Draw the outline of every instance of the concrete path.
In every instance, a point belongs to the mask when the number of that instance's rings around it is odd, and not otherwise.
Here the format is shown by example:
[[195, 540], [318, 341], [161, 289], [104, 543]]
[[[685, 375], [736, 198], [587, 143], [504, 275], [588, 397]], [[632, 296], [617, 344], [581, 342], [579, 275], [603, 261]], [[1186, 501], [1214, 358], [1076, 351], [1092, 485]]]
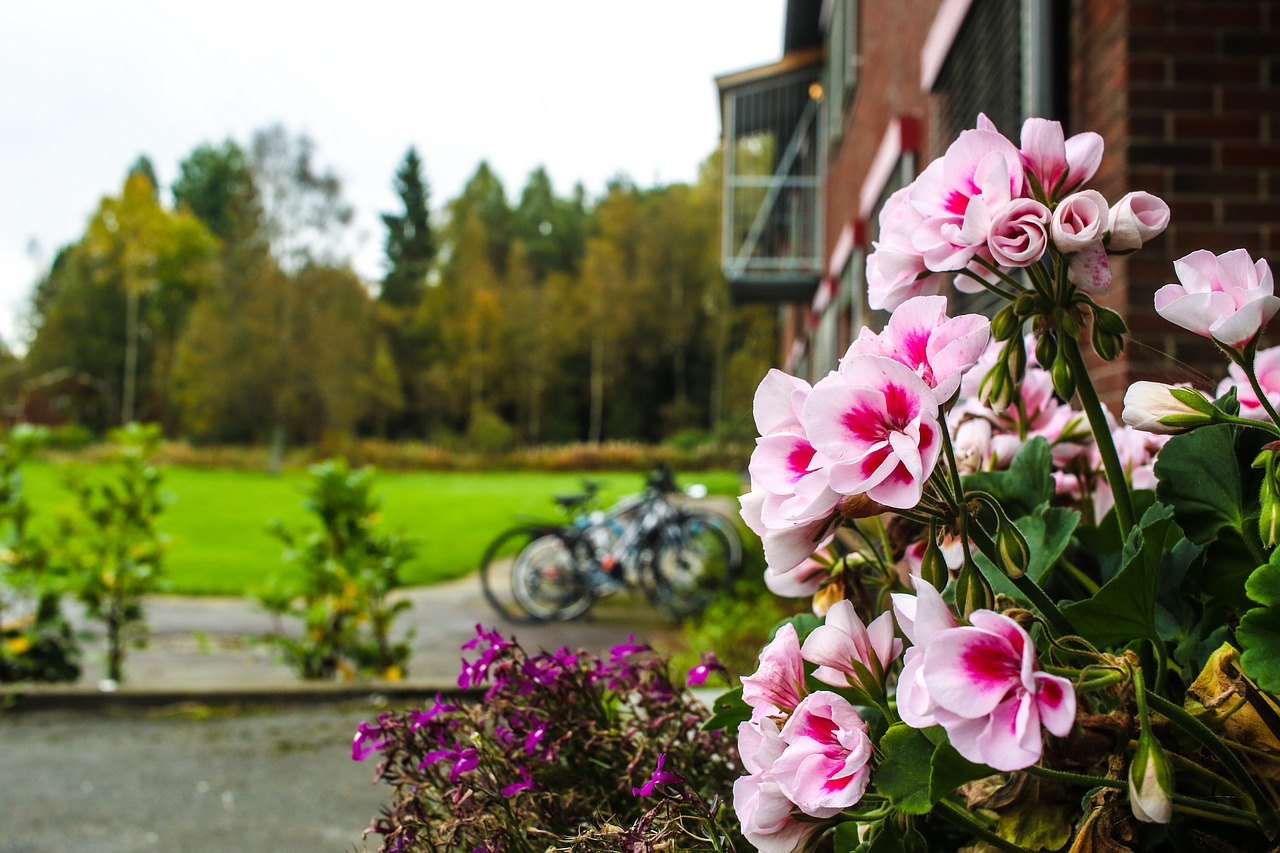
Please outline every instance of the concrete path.
[[308, 853], [361, 850], [361, 833], [386, 799], [384, 789], [371, 783], [374, 765], [351, 762], [348, 748], [356, 725], [389, 705], [403, 708], [456, 683], [462, 646], [480, 622], [517, 636], [529, 649], [568, 646], [602, 652], [631, 636], [658, 645], [670, 642], [675, 630], [641, 599], [624, 596], [601, 600], [586, 620], [550, 625], [503, 625], [487, 607], [475, 577], [405, 593], [413, 606], [397, 624], [416, 629], [406, 683], [306, 686], [277, 658], [274, 649], [253, 639], [272, 629], [272, 618], [247, 600], [157, 596], [146, 603], [154, 638], [148, 648], [130, 651], [125, 664], [126, 681], [116, 692], [100, 693], [103, 645], [100, 637], [86, 645], [86, 671], [79, 685], [35, 689], [18, 698], [18, 712], [0, 714], [0, 853], [151, 853], [155, 851]]

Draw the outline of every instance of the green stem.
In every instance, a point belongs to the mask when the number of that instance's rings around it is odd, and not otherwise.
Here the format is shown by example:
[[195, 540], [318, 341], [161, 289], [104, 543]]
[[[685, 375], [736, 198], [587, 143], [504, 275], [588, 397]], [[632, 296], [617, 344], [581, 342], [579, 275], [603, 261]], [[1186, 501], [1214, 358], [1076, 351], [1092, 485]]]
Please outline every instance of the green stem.
[[1180, 768], [1212, 784], [1230, 791], [1241, 800], [1249, 800], [1248, 795], [1240, 788], [1231, 781], [1207, 768], [1202, 764], [1173, 752], [1167, 752], [1167, 757]]
[[991, 845], [1008, 853], [1030, 853], [1028, 849], [1012, 843], [1004, 839], [979, 822], [966, 810], [957, 804], [945, 799], [937, 803], [941, 808], [939, 815], [954, 825], [970, 833]]
[[1080, 774], [1054, 770], [1038, 765], [1031, 765], [1021, 771], [1033, 776], [1054, 781], [1091, 788], [1098, 787], [1104, 787], [1121, 790], [1127, 787], [1125, 782], [1087, 774]]
[[1280, 416], [1261, 387], [1256, 375], [1253, 362], [1258, 340], [1256, 336], [1254, 340], [1247, 345], [1245, 353], [1214, 339], [1215, 344], [1227, 355], [1229, 359], [1241, 368], [1249, 381], [1254, 392], [1263, 408], [1268, 414], [1274, 424], [1280, 427]]
[[1174, 810], [1187, 814], [1243, 826], [1253, 829], [1259, 829], [1258, 817], [1249, 812], [1211, 802], [1175, 794], [1171, 796]]
[[1076, 340], [1066, 336], [1059, 336], [1058, 345], [1067, 358], [1076, 381], [1076, 390], [1087, 417], [1102, 460], [1105, 472], [1113, 493], [1122, 539], [1126, 540], [1135, 523], [1135, 515], [1128, 485], [1101, 402], [1089, 376]]
[[1078, 583], [1091, 595], [1095, 594], [1100, 591], [1100, 585], [1072, 562], [1064, 558], [1059, 558], [1056, 565], [1061, 567]]
[[1126, 680], [1127, 676], [1123, 673], [1113, 672], [1105, 675], [1083, 681], [1075, 685], [1076, 693], [1082, 693], [1091, 692], [1102, 689]]
[[[956, 272], [972, 279], [979, 283], [983, 288], [1007, 301], [1012, 301], [1017, 298], [1018, 292], [1011, 293], [1000, 287], [982, 276], [967, 269], [961, 269]], [[1021, 285], [1014, 282], [1020, 292], [1022, 289]], [[1006, 276], [1001, 277], [1013, 281]]]
[[[1078, 634], [1070, 621], [1034, 580], [1024, 574], [1023, 576], [1009, 579], [1028, 600], [1041, 614], [1057, 635], [1061, 636]], [[999, 557], [994, 543], [987, 532], [979, 525], [969, 526], [969, 534], [980, 549], [993, 564], [998, 564]]]
[[[1026, 290], [1023, 284], [1006, 273], [997, 266], [991, 263], [978, 255], [973, 258], [982, 266], [989, 271], [993, 273], [1002, 281], [1013, 288], [1013, 296], [1009, 298], [1015, 298]], [[975, 274], [970, 274], [981, 280], [985, 280]]]
[[1148, 690], [1141, 690], [1139, 694], [1140, 712], [1144, 705], [1143, 699], [1154, 709], [1182, 729], [1218, 759], [1225, 769], [1240, 786], [1252, 801], [1252, 805], [1257, 809], [1264, 829], [1269, 830], [1277, 826], [1276, 809], [1267, 799], [1252, 776], [1231, 751], [1209, 728], [1179, 706]]

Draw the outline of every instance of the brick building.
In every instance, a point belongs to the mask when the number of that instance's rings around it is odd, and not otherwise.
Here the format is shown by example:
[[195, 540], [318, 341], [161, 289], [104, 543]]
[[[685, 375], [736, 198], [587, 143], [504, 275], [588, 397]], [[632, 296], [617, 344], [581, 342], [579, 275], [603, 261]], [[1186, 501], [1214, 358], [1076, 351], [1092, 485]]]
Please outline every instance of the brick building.
[[[1254, 256], [1280, 261], [1280, 2], [1258, 0], [788, 0], [783, 31], [783, 56], [775, 63], [719, 77], [725, 146], [724, 269], [736, 298], [777, 302], [783, 334], [782, 361], [791, 371], [815, 380], [833, 366], [861, 326], [881, 327], [888, 315], [866, 308], [865, 258], [876, 235], [878, 212], [889, 195], [912, 179], [983, 111], [1016, 143], [1024, 117], [1043, 116], [1060, 120], [1068, 133], [1096, 130], [1107, 142], [1103, 165], [1090, 185], [1113, 202], [1130, 190], [1146, 190], [1168, 201], [1173, 221], [1166, 232], [1133, 257], [1113, 259], [1115, 282], [1104, 302], [1128, 318], [1135, 341], [1120, 361], [1099, 366], [1094, 380], [1109, 401], [1117, 402], [1131, 378], [1192, 379], [1192, 369], [1218, 380], [1226, 364], [1204, 341], [1161, 320], [1151, 308], [1155, 289], [1174, 279], [1172, 261], [1194, 250], [1246, 248]], [[983, 310], [977, 298], [966, 309]]]

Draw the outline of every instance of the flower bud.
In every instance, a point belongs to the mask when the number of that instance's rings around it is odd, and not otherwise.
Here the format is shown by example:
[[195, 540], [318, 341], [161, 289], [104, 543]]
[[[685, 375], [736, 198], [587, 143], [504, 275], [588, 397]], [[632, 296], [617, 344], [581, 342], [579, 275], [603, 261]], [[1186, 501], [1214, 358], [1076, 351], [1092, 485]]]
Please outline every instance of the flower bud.
[[998, 312], [992, 320], [990, 328], [993, 339], [1000, 341], [1008, 340], [1018, 334], [1021, 324], [1020, 320], [1013, 306], [1007, 306]]
[[1038, 300], [1035, 294], [1031, 293], [1023, 293], [1015, 299], [1012, 307], [1015, 313], [1022, 318], [1029, 317], [1037, 313], [1037, 308]]
[[1010, 579], [1017, 579], [1025, 575], [1031, 559], [1029, 548], [1025, 538], [1013, 523], [1002, 517], [996, 535], [996, 550], [1000, 560], [1000, 568]]
[[999, 415], [1011, 404], [1014, 389], [1004, 361], [998, 361], [988, 372], [979, 385], [979, 400]]
[[936, 537], [931, 530], [927, 539], [920, 569], [920, 577], [938, 590], [944, 589], [950, 578], [950, 574], [945, 557], [937, 543]]
[[1074, 314], [1064, 311], [1059, 316], [1059, 326], [1061, 333], [1067, 337], [1075, 339], [1079, 338], [1081, 329], [1080, 322]]
[[1121, 354], [1124, 344], [1124, 339], [1122, 335], [1106, 332], [1095, 322], [1091, 331], [1091, 341], [1093, 349], [1098, 356], [1107, 361], [1115, 360]]
[[1125, 424], [1137, 430], [1159, 434], [1174, 434], [1212, 423], [1216, 420], [1212, 403], [1194, 390], [1175, 387], [1152, 381], [1139, 381], [1132, 384], [1125, 395], [1122, 419]]
[[1027, 363], [1025, 340], [1022, 335], [1017, 335], [1007, 341], [1005, 345], [1004, 359], [1012, 385], [1016, 387], [1021, 383], [1025, 375]]
[[1098, 306], [1094, 310], [1094, 323], [1096, 327], [1109, 334], [1122, 335], [1128, 332], [1127, 326], [1121, 316], [1116, 311]]
[[1056, 359], [1058, 350], [1056, 337], [1047, 333], [1040, 336], [1037, 340], [1035, 347], [1037, 362], [1042, 366], [1052, 365]]
[[994, 594], [990, 586], [973, 564], [967, 564], [962, 569], [956, 581], [955, 594], [955, 606], [966, 620], [975, 610], [990, 609], [994, 606]]
[[1259, 534], [1264, 547], [1271, 548], [1280, 540], [1280, 489], [1277, 482], [1277, 455], [1274, 449], [1264, 449], [1253, 463], [1253, 467], [1261, 467], [1265, 469], [1260, 492]]
[[1055, 391], [1062, 400], [1069, 402], [1074, 395], [1076, 381], [1065, 355], [1060, 349], [1050, 371], [1052, 383]]
[[1134, 816], [1140, 821], [1151, 823], [1169, 823], [1172, 816], [1172, 772], [1168, 759], [1159, 743], [1145, 727], [1141, 734], [1129, 772], [1129, 797]]

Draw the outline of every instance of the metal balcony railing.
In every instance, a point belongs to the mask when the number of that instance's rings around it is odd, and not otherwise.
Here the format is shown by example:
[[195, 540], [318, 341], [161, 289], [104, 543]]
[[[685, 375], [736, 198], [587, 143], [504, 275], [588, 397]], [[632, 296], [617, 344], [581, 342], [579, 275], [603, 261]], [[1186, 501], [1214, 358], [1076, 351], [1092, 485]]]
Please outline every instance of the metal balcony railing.
[[822, 272], [821, 175], [823, 136], [819, 122], [820, 88], [816, 86], [821, 63], [798, 68], [785, 62], [720, 79], [725, 137], [722, 266], [736, 297], [747, 299], [808, 300]]

